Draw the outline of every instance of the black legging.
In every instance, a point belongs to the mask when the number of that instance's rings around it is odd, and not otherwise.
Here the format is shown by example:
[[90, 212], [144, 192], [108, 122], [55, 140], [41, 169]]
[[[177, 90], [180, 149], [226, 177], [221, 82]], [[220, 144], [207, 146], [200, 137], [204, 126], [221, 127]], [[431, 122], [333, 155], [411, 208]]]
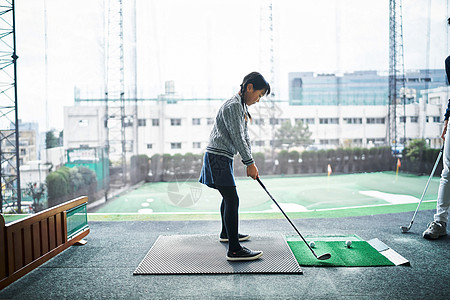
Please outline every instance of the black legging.
[[237, 251], [241, 249], [239, 242], [238, 233], [238, 215], [239, 199], [236, 188], [235, 186], [216, 186], [223, 198], [220, 210], [221, 210], [222, 228], [222, 234], [227, 236], [229, 241], [229, 251]]
[[447, 77], [448, 84], [450, 84], [450, 56], [448, 56], [445, 61], [445, 66]]

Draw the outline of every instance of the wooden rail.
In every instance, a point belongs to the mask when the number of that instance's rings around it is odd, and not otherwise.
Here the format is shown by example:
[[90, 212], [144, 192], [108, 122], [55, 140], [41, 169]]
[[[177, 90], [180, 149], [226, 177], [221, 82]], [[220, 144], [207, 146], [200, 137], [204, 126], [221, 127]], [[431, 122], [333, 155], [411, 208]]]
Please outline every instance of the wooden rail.
[[89, 234], [89, 227], [69, 239], [67, 233], [67, 210], [74, 208], [87, 203], [88, 197], [80, 197], [22, 219], [6, 224], [2, 215], [0, 215], [0, 290], [48, 260], [82, 239]]

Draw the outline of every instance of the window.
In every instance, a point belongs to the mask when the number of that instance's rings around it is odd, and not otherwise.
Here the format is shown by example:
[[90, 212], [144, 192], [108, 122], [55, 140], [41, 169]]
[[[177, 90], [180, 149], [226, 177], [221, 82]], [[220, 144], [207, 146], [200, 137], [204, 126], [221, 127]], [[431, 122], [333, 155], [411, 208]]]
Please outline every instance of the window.
[[257, 125], [264, 125], [264, 119], [260, 119], [262, 118], [258, 119], [254, 119], [254, 124]]
[[426, 116], [426, 121], [428, 124], [429, 120], [429, 116]]
[[410, 119], [411, 123], [417, 123], [418, 121], [418, 117], [416, 116], [411, 116]]
[[213, 125], [214, 123], [214, 119], [212, 118], [207, 118], [207, 125]]
[[253, 142], [254, 146], [265, 146], [265, 141], [262, 140], [258, 140]]
[[159, 119], [152, 119], [152, 126], [159, 126]]
[[192, 125], [200, 125], [201, 123], [200, 118], [193, 118], [192, 121]]
[[133, 125], [133, 119], [129, 117], [128, 117], [126, 118], [125, 118], [123, 122], [124, 122], [124, 127], [132, 127]]
[[270, 118], [270, 125], [278, 125], [280, 120], [276, 118]]
[[385, 122], [385, 118], [367, 118], [367, 124], [384, 124]]
[[383, 138], [368, 138], [367, 141], [368, 144], [383, 144], [385, 143], [385, 139]]
[[339, 139], [321, 139], [320, 142], [321, 145], [338, 145], [339, 143]]
[[171, 120], [171, 126], [181, 126], [181, 119], [179, 118], [174, 118], [169, 120]]
[[138, 119], [138, 126], [142, 127], [146, 126], [146, 119]]
[[432, 97], [429, 99], [429, 103], [432, 104], [439, 105], [441, 103], [440, 98], [441, 97]]
[[315, 119], [313, 118], [295, 118], [295, 123], [302, 122], [304, 124], [313, 124], [315, 123]]
[[320, 118], [319, 120], [319, 124], [339, 124], [339, 118]]
[[339, 124], [339, 118], [320, 118], [319, 120], [319, 124]]
[[362, 124], [362, 118], [344, 118], [343, 120], [345, 124]]
[[405, 123], [406, 121], [406, 117], [404, 116], [402, 116], [399, 118], [401, 123]]
[[179, 142], [177, 143], [171, 143], [171, 149], [181, 149], [181, 143]]
[[20, 155], [26, 155], [26, 149], [20, 149]]
[[287, 124], [291, 125], [291, 120], [288, 118], [283, 118], [278, 120], [280, 121], [280, 123], [282, 124], [289, 123]]
[[201, 148], [201, 142], [193, 142], [193, 147], [194, 149], [198, 149]]
[[433, 116], [433, 122], [435, 123], [439, 123], [440, 121], [440, 116]]
[[147, 144], [147, 149], [152, 149], [152, 144]]

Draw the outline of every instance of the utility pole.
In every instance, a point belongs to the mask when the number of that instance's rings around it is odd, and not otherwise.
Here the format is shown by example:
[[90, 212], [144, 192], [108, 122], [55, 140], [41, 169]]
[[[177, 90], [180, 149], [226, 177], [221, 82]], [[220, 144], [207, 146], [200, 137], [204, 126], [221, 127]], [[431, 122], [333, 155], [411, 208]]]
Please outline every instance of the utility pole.
[[[426, 64], [424, 84], [425, 92], [424, 110], [425, 115], [426, 117], [426, 108], [428, 103], [429, 97], [429, 90], [430, 75], [429, 77], [430, 72], [429, 68], [430, 60], [430, 45], [431, 17], [431, 0], [428, 0], [428, 4], [427, 25], [427, 33], [426, 54]], [[424, 138], [425, 136], [425, 126], [422, 127], [421, 137]]]
[[[398, 133], [397, 120], [398, 91], [398, 87], [397, 83], [400, 81], [403, 88], [403, 104], [405, 104], [405, 100], [406, 98], [404, 66], [403, 57], [403, 44], [402, 21], [402, 4], [401, 0], [390, 0], [389, 3], [389, 82], [388, 105], [387, 145], [394, 147], [395, 152], [397, 148], [399, 135]], [[404, 144], [406, 141], [405, 126], [404, 128]], [[404, 120], [406, 124], [406, 115], [404, 115]]]
[[[275, 167], [275, 154], [274, 150], [275, 144], [275, 127], [278, 121], [278, 118], [282, 113], [281, 109], [276, 105], [275, 97], [277, 97], [276, 92], [277, 88], [276, 83], [275, 69], [274, 38], [273, 5], [271, 0], [268, 4], [264, 3], [261, 7], [260, 14], [260, 62], [261, 68], [268, 72], [269, 76], [266, 77], [271, 86], [271, 94], [267, 96], [269, 101], [262, 101], [260, 106], [256, 108], [259, 118], [257, 125], [259, 125], [259, 137], [261, 138], [269, 133], [263, 128], [267, 125], [263, 123], [264, 118], [268, 118], [270, 128], [270, 143], [271, 159], [274, 169]], [[266, 39], [266, 34], [268, 34], [269, 39]], [[269, 48], [268, 52], [263, 50]], [[264, 147], [261, 144], [260, 147]]]
[[123, 184], [127, 182], [127, 172], [126, 157], [127, 148], [125, 131], [125, 127], [130, 126], [133, 119], [127, 118], [125, 110], [124, 70], [124, 57], [123, 4], [123, 0], [108, 0], [106, 9], [107, 13], [106, 53], [105, 100], [105, 123], [106, 137], [105, 146], [108, 158], [114, 160], [120, 164], [122, 175], [119, 181]]
[[0, 2], [0, 42], [0, 81], [2, 84], [0, 86], [0, 180], [0, 210], [2, 213], [4, 204], [13, 208], [17, 205], [17, 213], [21, 212], [20, 164], [18, 103], [17, 90], [17, 61], [18, 57], [16, 53], [15, 9], [15, 0], [10, 1], [4, 0]]

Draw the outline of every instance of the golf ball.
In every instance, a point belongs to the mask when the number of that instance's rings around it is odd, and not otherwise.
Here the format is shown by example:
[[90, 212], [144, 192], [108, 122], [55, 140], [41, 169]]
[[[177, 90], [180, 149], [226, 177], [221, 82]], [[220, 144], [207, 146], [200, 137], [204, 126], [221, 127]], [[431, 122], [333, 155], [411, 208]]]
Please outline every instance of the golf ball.
[[345, 242], [346, 247], [349, 248], [351, 247], [352, 243], [352, 241], [348, 240]]
[[315, 246], [315, 242], [314, 241], [310, 241], [309, 246], [312, 248], [316, 247]]

